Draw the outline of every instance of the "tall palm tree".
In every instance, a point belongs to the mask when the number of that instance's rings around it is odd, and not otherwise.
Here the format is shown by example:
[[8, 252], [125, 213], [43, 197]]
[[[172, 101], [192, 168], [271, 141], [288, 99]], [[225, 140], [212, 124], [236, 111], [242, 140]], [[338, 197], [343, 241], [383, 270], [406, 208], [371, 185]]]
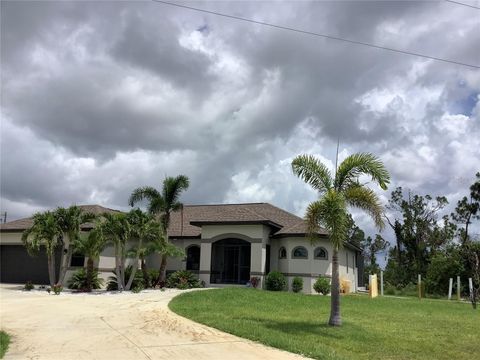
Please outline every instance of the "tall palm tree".
[[[181, 193], [189, 188], [189, 178], [183, 174], [176, 177], [166, 177], [163, 183], [162, 190], [161, 192], [152, 187], [143, 187], [135, 189], [132, 193], [129, 200], [129, 205], [133, 206], [137, 203], [143, 200], [148, 200], [148, 211], [149, 213], [160, 217], [161, 224], [167, 233], [167, 242], [168, 240], [168, 227], [170, 223], [170, 216], [172, 211], [177, 211], [181, 209], [183, 205], [179, 200]], [[159, 277], [156, 284], [165, 282], [165, 274], [168, 255], [163, 253], [161, 256], [161, 263], [159, 271]]]
[[77, 237], [73, 243], [73, 248], [78, 252], [82, 254], [87, 257], [86, 279], [87, 287], [86, 291], [90, 292], [92, 288], [94, 272], [94, 262], [98, 260], [102, 251], [106, 248], [106, 241], [102, 231], [102, 226], [97, 226], [87, 234], [82, 235]]
[[[61, 265], [59, 279], [58, 283], [63, 284], [65, 277], [67, 268], [72, 255], [73, 249], [74, 246], [69, 246], [74, 244], [80, 238], [81, 225], [94, 220], [96, 216], [95, 214], [83, 211], [80, 207], [74, 205], [67, 208], [58, 207], [54, 213], [62, 233], [63, 243], [63, 247]], [[68, 237], [68, 242], [64, 240]]]
[[57, 283], [55, 271], [55, 252], [56, 248], [61, 246], [61, 239], [62, 231], [58, 224], [55, 214], [49, 210], [45, 212], [34, 214], [32, 227], [24, 231], [22, 235], [22, 243], [26, 246], [28, 253], [32, 256], [36, 255], [43, 246], [45, 249], [48, 261], [48, 266], [49, 282], [52, 287]]
[[322, 225], [329, 233], [329, 238], [333, 246], [332, 267], [331, 298], [331, 308], [329, 324], [335, 326], [341, 326], [340, 301], [340, 290], [338, 253], [347, 238], [347, 206], [352, 206], [365, 211], [373, 218], [376, 226], [381, 230], [384, 226], [382, 217], [383, 208], [378, 197], [374, 191], [359, 182], [359, 176], [367, 175], [385, 191], [390, 180], [389, 174], [382, 162], [376, 157], [369, 153], [358, 153], [349, 156], [338, 166], [334, 178], [326, 165], [311, 155], [301, 155], [292, 160], [292, 169], [295, 174], [318, 191], [320, 199], [308, 205], [305, 217], [311, 240], [315, 241], [319, 230]]

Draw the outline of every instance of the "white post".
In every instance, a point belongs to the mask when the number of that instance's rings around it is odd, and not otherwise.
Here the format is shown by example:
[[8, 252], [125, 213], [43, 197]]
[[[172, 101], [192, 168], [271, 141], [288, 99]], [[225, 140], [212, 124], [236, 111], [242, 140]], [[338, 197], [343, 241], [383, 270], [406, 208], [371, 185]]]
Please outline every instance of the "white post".
[[467, 279], [469, 280], [469, 291], [470, 297], [472, 300], [473, 302], [473, 283], [472, 278]]
[[383, 270], [381, 270], [380, 274], [381, 290], [381, 296], [384, 296], [384, 289], [383, 274]]
[[452, 295], [453, 283], [453, 278], [450, 278], [449, 281], [449, 287], [448, 296], [448, 300], [451, 300]]
[[420, 300], [421, 298], [421, 274], [418, 274], [418, 296]]
[[461, 300], [461, 296], [460, 281], [460, 276], [457, 276], [457, 300], [459, 301]]

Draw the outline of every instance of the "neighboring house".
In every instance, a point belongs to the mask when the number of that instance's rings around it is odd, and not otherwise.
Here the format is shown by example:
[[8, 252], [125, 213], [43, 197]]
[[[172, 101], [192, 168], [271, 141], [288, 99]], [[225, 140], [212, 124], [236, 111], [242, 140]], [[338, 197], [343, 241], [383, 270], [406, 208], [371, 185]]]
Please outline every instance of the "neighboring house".
[[[182, 210], [172, 214], [168, 235], [171, 243], [185, 249], [186, 259], [173, 258], [168, 260], [167, 271], [186, 269], [198, 274], [199, 278], [208, 286], [244, 285], [254, 276], [259, 278], [262, 286], [266, 274], [271, 271], [278, 270], [287, 276], [290, 290], [292, 279], [297, 276], [304, 279], [304, 292], [311, 292], [315, 280], [320, 276], [331, 276], [331, 260], [332, 248], [325, 231], [321, 231], [319, 240], [313, 245], [307, 237], [304, 220], [286, 211], [267, 203], [250, 203], [246, 204], [203, 205], [185, 205]], [[31, 225], [31, 219], [23, 219], [0, 225], [1, 263], [1, 282], [22, 282], [30, 280], [35, 281], [32, 272], [43, 272], [43, 282], [48, 282], [46, 259], [34, 265], [30, 264], [31, 259], [24, 249], [18, 247], [21, 242], [21, 232]], [[351, 291], [356, 291], [359, 276], [357, 263], [361, 263], [361, 250], [347, 243], [339, 253], [340, 277], [351, 282]], [[113, 248], [107, 248], [102, 254], [97, 265], [103, 277], [108, 277], [114, 267]], [[147, 259], [147, 266], [151, 268], [159, 268], [160, 262], [159, 256], [153, 255]], [[73, 257], [70, 270], [83, 265], [84, 259], [80, 257]], [[96, 206], [95, 208], [116, 211]]]

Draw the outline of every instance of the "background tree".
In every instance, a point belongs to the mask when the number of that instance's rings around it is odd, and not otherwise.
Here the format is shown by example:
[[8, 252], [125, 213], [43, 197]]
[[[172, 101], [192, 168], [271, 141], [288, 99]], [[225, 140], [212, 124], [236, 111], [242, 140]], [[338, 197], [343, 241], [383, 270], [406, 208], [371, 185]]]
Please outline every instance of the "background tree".
[[385, 274], [387, 282], [406, 285], [410, 282], [415, 282], [419, 273], [425, 277], [431, 255], [444, 248], [453, 240], [454, 226], [449, 220], [448, 216], [443, 218], [443, 226], [438, 221], [439, 213], [449, 203], [444, 196], [438, 196], [434, 199], [429, 195], [421, 196], [408, 191], [405, 195], [402, 188], [398, 187], [391, 194], [391, 198], [387, 207], [392, 213], [391, 218], [385, 217], [396, 235], [396, 246], [390, 253]]
[[453, 219], [459, 226], [459, 236], [463, 245], [469, 240], [469, 227], [472, 223], [473, 220], [480, 220], [480, 172], [476, 172], [476, 180], [470, 187], [470, 194], [469, 198], [465, 197], [458, 201], [455, 210], [451, 215]]
[[[144, 187], [135, 189], [132, 193], [129, 200], [129, 205], [133, 206], [137, 203], [144, 200], [148, 201], [147, 209], [149, 213], [160, 217], [160, 221], [167, 234], [166, 238], [168, 242], [168, 229], [170, 222], [170, 216], [171, 212], [180, 210], [183, 206], [179, 199], [182, 192], [188, 189], [189, 185], [189, 178], [183, 174], [176, 177], [168, 177], [164, 180], [161, 192], [152, 187]], [[164, 253], [161, 257], [161, 263], [159, 271], [159, 277], [157, 280], [157, 284], [165, 282], [167, 261], [168, 255]]]
[[320, 199], [310, 204], [307, 209], [306, 220], [311, 239], [315, 241], [321, 226], [328, 231], [333, 250], [332, 260], [331, 309], [329, 324], [333, 326], [341, 325], [338, 251], [347, 239], [348, 225], [348, 217], [347, 206], [352, 206], [367, 212], [373, 219], [378, 228], [383, 228], [383, 210], [378, 197], [374, 192], [359, 181], [359, 177], [365, 175], [369, 176], [373, 182], [378, 183], [382, 189], [386, 190], [390, 179], [389, 173], [379, 159], [368, 153], [357, 153], [349, 156], [337, 167], [335, 177], [333, 177], [327, 167], [319, 160], [312, 156], [306, 155], [300, 155], [293, 160], [292, 167], [294, 173], [319, 192]]
[[31, 228], [24, 231], [22, 235], [22, 241], [30, 255], [35, 256], [43, 246], [46, 252], [48, 263], [48, 270], [50, 286], [54, 286], [57, 282], [55, 271], [55, 250], [63, 245], [61, 240], [62, 230], [58, 224], [57, 219], [54, 213], [50, 211], [43, 212], [34, 214], [33, 219], [33, 224]]
[[364, 281], [367, 282], [369, 274], [378, 274], [381, 270], [379, 265], [377, 262], [377, 255], [388, 247], [388, 243], [380, 234], [376, 234], [373, 240], [369, 235], [367, 238], [362, 244], [363, 253], [366, 260], [366, 264], [364, 274]]
[[99, 258], [101, 253], [105, 248], [107, 243], [103, 233], [101, 225], [97, 223], [94, 229], [93, 229], [87, 234], [83, 234], [77, 237], [73, 243], [73, 247], [75, 251], [87, 257], [86, 278], [86, 291], [91, 292], [94, 279], [94, 264]]

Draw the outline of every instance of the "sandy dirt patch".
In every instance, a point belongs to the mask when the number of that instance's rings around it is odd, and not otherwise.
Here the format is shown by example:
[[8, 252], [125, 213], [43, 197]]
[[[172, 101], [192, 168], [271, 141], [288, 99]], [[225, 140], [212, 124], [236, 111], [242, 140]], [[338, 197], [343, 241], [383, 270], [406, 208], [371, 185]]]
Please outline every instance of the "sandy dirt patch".
[[4, 360], [29, 359], [41, 360], [52, 359], [73, 360], [94, 359], [180, 359], [184, 360], [219, 359], [270, 359], [281, 360], [305, 358], [279, 350], [271, 348], [201, 325], [172, 313], [166, 304], [181, 290], [148, 290], [138, 294], [126, 293], [79, 294], [63, 293], [58, 296], [50, 295], [44, 291], [25, 292], [14, 286], [0, 285], [0, 327], [12, 335], [12, 341]]

